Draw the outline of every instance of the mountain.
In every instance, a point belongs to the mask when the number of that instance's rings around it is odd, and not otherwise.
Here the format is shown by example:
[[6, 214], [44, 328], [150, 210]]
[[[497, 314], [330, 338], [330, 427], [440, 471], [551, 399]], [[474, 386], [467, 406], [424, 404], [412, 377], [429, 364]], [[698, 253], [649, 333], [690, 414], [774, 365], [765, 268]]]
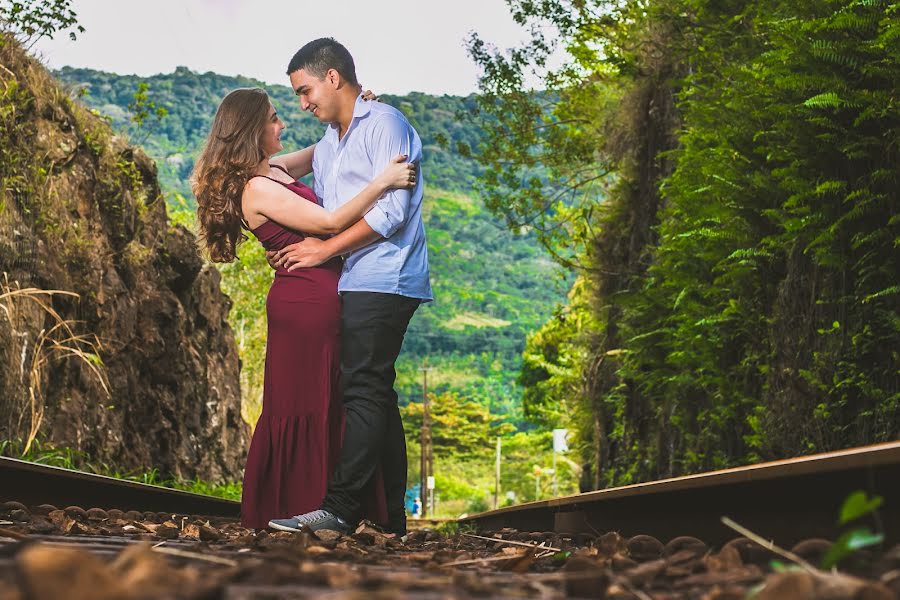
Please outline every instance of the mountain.
[[[219, 102], [229, 91], [242, 87], [260, 87], [268, 92], [274, 106], [287, 125], [282, 137], [285, 148], [294, 149], [313, 144], [321, 137], [324, 128], [315, 117], [300, 110], [296, 96], [287, 85], [278, 86], [243, 77], [226, 76], [213, 73], [197, 73], [181, 66], [172, 73], [144, 77], [116, 74], [86, 69], [65, 67], [55, 73], [60, 80], [69, 84], [81, 101], [109, 119], [117, 130], [130, 132], [133, 140], [140, 141], [150, 155], [158, 158], [161, 179], [166, 187], [189, 198], [190, 192], [187, 181], [200, 145], [204, 140]], [[475, 107], [474, 97], [436, 96], [413, 93], [405, 96], [380, 95], [381, 100], [402, 110], [421, 135], [424, 146], [423, 172], [428, 185], [440, 189], [466, 191], [472, 190], [481, 168], [465, 156], [465, 148], [477, 145], [483, 132], [466, 117]], [[133, 105], [141, 84], [146, 84], [148, 100], [167, 110], [169, 115], [158, 121], [150, 117], [142, 127], [135, 127], [131, 119], [135, 111]]]

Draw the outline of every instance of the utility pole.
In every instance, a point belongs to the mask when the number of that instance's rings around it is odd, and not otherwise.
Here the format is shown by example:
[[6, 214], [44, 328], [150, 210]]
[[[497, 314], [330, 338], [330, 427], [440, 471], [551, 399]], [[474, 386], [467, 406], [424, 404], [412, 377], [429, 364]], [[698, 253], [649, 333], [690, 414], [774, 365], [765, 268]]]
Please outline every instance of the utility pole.
[[557, 453], [554, 448], [552, 455], [552, 468], [553, 472], [552, 477], [552, 486], [554, 498], [559, 495], [558, 489], [557, 470]]
[[495, 484], [493, 508], [496, 510], [498, 508], [500, 489], [500, 480], [501, 458], [501, 439], [498, 435], [496, 445], [495, 474]]
[[422, 517], [426, 517], [429, 510], [429, 498], [431, 491], [428, 489], [429, 477], [432, 473], [433, 468], [431, 446], [431, 439], [429, 403], [427, 391], [427, 373], [431, 368], [426, 364], [419, 369], [423, 372], [423, 418], [421, 436], [420, 481], [420, 498], [422, 505]]
[[567, 452], [568, 448], [566, 438], [569, 430], [557, 428], [553, 430], [552, 434], [553, 442], [552, 467], [553, 471], [553, 478], [552, 483], [554, 496], [559, 496], [557, 473], [557, 454], [563, 452]]

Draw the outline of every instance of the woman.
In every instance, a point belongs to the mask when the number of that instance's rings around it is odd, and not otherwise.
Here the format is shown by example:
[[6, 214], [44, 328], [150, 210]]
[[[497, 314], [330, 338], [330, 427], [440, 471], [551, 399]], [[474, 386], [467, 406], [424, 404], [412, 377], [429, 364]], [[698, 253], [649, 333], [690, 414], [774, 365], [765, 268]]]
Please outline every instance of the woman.
[[[243, 481], [242, 524], [250, 528], [264, 528], [271, 519], [306, 513], [318, 507], [325, 494], [328, 476], [339, 457], [343, 415], [338, 389], [340, 370], [340, 300], [336, 290], [341, 268], [341, 259], [334, 259], [314, 269], [277, 270], [266, 301], [268, 327], [262, 412], [253, 434]], [[279, 136], [285, 127], [262, 89], [240, 89], [229, 93], [219, 106], [205, 146], [195, 166], [192, 185], [197, 201], [201, 236], [213, 262], [233, 262], [237, 245], [247, 238], [242, 229], [249, 229], [267, 250], [278, 250], [303, 238], [305, 234], [320, 235], [340, 232], [359, 220], [388, 189], [410, 187], [415, 183], [415, 167], [398, 156], [360, 193], [332, 213], [319, 206], [313, 190], [295, 180], [311, 172], [313, 147], [272, 158], [282, 147]], [[373, 508], [368, 516], [382, 522], [386, 516], [383, 499], [373, 489]]]

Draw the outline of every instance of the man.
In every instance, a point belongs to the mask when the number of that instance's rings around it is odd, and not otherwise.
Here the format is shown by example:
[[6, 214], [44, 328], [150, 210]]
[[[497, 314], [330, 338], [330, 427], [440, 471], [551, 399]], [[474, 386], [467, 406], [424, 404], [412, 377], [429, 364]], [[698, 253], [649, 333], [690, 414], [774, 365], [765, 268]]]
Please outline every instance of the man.
[[[381, 463], [388, 511], [388, 529], [402, 537], [407, 529], [404, 502], [407, 463], [405, 439], [395, 391], [395, 365], [409, 321], [420, 303], [432, 300], [422, 212], [423, 184], [419, 176], [415, 188], [389, 191], [363, 219], [341, 234], [324, 241], [312, 238], [288, 247], [270, 258], [290, 270], [318, 265], [337, 255], [347, 255], [339, 285], [342, 301], [342, 379], [346, 421], [341, 455], [320, 510], [291, 518], [273, 520], [268, 525], [280, 530], [327, 529], [347, 532], [360, 520], [360, 496]], [[418, 134], [399, 111], [384, 104], [363, 101], [359, 95], [354, 63], [346, 48], [331, 38], [321, 38], [304, 45], [289, 62], [288, 75], [302, 108], [330, 126], [316, 147], [313, 163], [314, 187], [325, 208], [332, 210], [357, 193], [398, 154], [405, 154], [410, 162], [421, 162], [422, 145]]]

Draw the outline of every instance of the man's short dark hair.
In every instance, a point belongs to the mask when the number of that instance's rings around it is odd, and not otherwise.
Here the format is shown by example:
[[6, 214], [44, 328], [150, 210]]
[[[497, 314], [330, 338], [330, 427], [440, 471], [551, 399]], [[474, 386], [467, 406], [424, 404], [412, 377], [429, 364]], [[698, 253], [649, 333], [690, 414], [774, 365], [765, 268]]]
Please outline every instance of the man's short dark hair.
[[352, 56], [344, 46], [332, 38], [319, 38], [308, 43], [295, 53], [288, 66], [287, 73], [289, 75], [296, 71], [303, 69], [321, 79], [325, 76], [329, 69], [334, 69], [345, 79], [354, 85], [358, 84], [355, 71], [355, 66]]

